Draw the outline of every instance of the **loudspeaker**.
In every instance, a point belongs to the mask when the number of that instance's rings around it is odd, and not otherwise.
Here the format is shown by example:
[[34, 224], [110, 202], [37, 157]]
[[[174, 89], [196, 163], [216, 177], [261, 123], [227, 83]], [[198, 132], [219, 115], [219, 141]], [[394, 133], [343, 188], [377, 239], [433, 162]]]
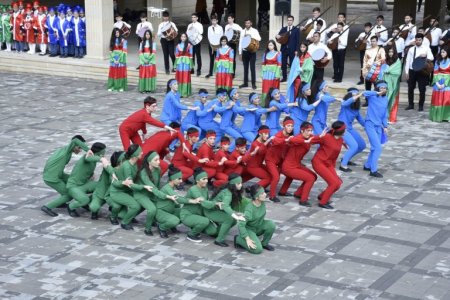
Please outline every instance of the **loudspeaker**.
[[291, 14], [291, 0], [275, 0], [275, 14], [276, 16], [280, 16], [284, 14], [285, 16]]

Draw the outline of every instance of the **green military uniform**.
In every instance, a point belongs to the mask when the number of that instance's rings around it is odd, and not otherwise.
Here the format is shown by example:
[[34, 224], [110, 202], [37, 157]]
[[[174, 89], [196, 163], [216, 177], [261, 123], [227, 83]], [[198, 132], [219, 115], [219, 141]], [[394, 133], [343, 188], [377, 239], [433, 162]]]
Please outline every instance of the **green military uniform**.
[[204, 216], [203, 208], [211, 209], [215, 207], [215, 202], [209, 200], [208, 187], [202, 188], [194, 184], [188, 191], [185, 197], [189, 200], [190, 199], [195, 199], [201, 196], [204, 200], [198, 204], [187, 203], [182, 206], [180, 213], [180, 218], [182, 223], [191, 229], [189, 235], [196, 236], [203, 232], [208, 235], [213, 236], [217, 235], [217, 229], [216, 225]]
[[[159, 224], [159, 228], [164, 231], [174, 228], [180, 223], [180, 218], [179, 220], [180, 212], [180, 208], [179, 204], [189, 203], [186, 198], [178, 196], [177, 200], [178, 204], [164, 196], [164, 198], [160, 197], [157, 197], [156, 206], [157, 207], [156, 214], [156, 219]], [[170, 183], [168, 183], [160, 190], [165, 195], [177, 195]]]
[[139, 184], [132, 184], [129, 188], [121, 183], [128, 178], [134, 180], [137, 174], [137, 164], [132, 165], [127, 159], [115, 172], [116, 176], [119, 180], [113, 180], [110, 189], [110, 198], [112, 206], [111, 214], [111, 218], [117, 218], [122, 206], [126, 206], [127, 210], [126, 214], [122, 217], [122, 224], [125, 225], [129, 224], [133, 218], [137, 215], [141, 208], [140, 204], [136, 200], [133, 196], [133, 192], [141, 190], [145, 188]]
[[[86, 155], [80, 158], [73, 169], [67, 182], [68, 195], [74, 199], [69, 205], [69, 209], [72, 210], [82, 207], [89, 204], [90, 200], [88, 194], [93, 192], [97, 186], [97, 182], [89, 179], [93, 176], [96, 166], [96, 164], [101, 160], [101, 156], [97, 154], [87, 157]], [[104, 153], [104, 150], [99, 153]]]
[[[273, 221], [269, 220], [263, 220], [266, 214], [266, 210], [265, 203], [261, 203], [259, 207], [252, 202], [246, 206], [244, 217], [246, 221], [238, 221], [239, 234], [236, 239], [236, 243], [246, 249], [251, 253], [255, 254], [259, 254], [263, 251], [263, 246], [267, 246], [275, 230], [275, 225]], [[245, 238], [250, 237], [255, 244], [256, 248], [252, 249], [248, 248]], [[263, 235], [262, 243], [257, 236], [260, 236]]]
[[106, 168], [104, 168], [98, 181], [95, 189], [92, 195], [92, 199], [89, 205], [90, 211], [94, 213], [97, 213], [103, 205], [109, 196], [109, 187], [110, 189], [112, 175], [114, 174], [114, 169], [111, 165]]
[[50, 156], [45, 165], [43, 173], [43, 179], [46, 184], [55, 190], [60, 194], [60, 197], [54, 200], [45, 206], [51, 209], [58, 207], [63, 204], [71, 200], [71, 198], [68, 193], [66, 186], [69, 175], [64, 173], [64, 169], [71, 159], [74, 148], [78, 146], [85, 151], [89, 150], [88, 146], [83, 142], [76, 138], [71, 140], [70, 144], [64, 147], [58, 149]]
[[148, 191], [144, 189], [139, 191], [134, 191], [134, 196], [137, 202], [147, 211], [147, 215], [145, 225], [145, 230], [150, 231], [156, 215], [157, 209], [155, 203], [157, 200], [157, 198], [165, 198], [166, 194], [163, 193], [159, 190], [160, 186], [161, 172], [160, 168], [153, 168], [151, 172], [152, 172], [152, 181], [149, 177], [146, 170], [142, 169], [138, 175], [137, 182], [142, 185], [147, 185], [152, 187], [152, 192], [148, 192]]

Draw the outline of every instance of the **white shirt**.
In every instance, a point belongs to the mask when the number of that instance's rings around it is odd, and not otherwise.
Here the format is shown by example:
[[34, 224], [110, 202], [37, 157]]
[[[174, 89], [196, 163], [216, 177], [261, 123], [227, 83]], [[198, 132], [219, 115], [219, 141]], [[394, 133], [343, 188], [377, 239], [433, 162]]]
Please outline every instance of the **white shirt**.
[[75, 39], [76, 43], [75, 41], [75, 46], [79, 46], [80, 42], [80, 40], [78, 24], [80, 22], [80, 18], [73, 18], [74, 25]]
[[431, 30], [427, 29], [425, 32], [425, 36], [429, 31], [431, 35], [431, 46], [437, 46], [439, 45], [439, 41], [442, 34], [442, 29], [435, 27], [434, 26]]
[[[200, 43], [203, 37], [202, 35], [203, 33], [203, 25], [199, 22], [193, 22], [189, 24], [187, 28], [187, 32], [194, 29], [198, 34], [199, 35], [199, 39], [197, 43], [198, 44]], [[189, 39], [189, 35], [188, 33], [188, 37]], [[192, 41], [191, 41], [192, 43], [194, 42]]]
[[[335, 33], [329, 38], [328, 42], [333, 40], [339, 37], [338, 44], [338, 50], [346, 49], [348, 41], [348, 30], [343, 33]], [[343, 30], [347, 29], [348, 27], [349, 26], [345, 26]]]
[[[220, 43], [220, 39], [224, 34], [223, 27], [217, 24], [216, 25], [212, 25], [208, 27], [208, 40], [211, 35], [218, 35], [219, 37], [219, 41]], [[210, 43], [212, 42], [210, 41], [209, 41]]]
[[[405, 43], [403, 38], [398, 36], [395, 42], [397, 53], [403, 53], [405, 48]], [[387, 46], [388, 43], [392, 41], [393, 37], [389, 39], [387, 40], [389, 41], [385, 41], [387, 42], [383, 44], [383, 46]]]
[[[371, 43], [370, 41], [371, 37], [375, 35], [374, 31], [372, 30], [367, 37], [366, 44], [366, 50], [372, 48]], [[366, 32], [361, 32], [358, 37], [355, 41], [356, 44], [361, 38], [361, 40], [365, 38], [367, 34]]]
[[440, 37], [440, 39], [444, 38], [446, 35], [448, 31], [448, 29], [444, 31], [443, 31]]
[[261, 41], [261, 37], [257, 29], [251, 27], [248, 29], [244, 28], [241, 32], [240, 38], [239, 49], [239, 54], [241, 55], [243, 50], [242, 47], [242, 42], [243, 38], [247, 35], [248, 35], [252, 36], [250, 37], [258, 41]]
[[412, 23], [408, 24], [409, 25], [404, 24], [400, 26], [400, 31], [406, 30], [412, 28], [409, 32], [407, 37], [405, 40], [405, 46], [407, 46], [411, 44], [411, 42], [415, 40], [415, 36], [417, 31], [417, 27], [411, 28], [414, 26]]
[[316, 49], [324, 49], [327, 55], [327, 57], [330, 61], [332, 58], [332, 53], [330, 49], [324, 44], [320, 42], [316, 44], [314, 43], [313, 43], [308, 46], [308, 52], [311, 56]]
[[147, 21], [146, 21], [139, 23], [137, 26], [136, 30], [136, 34], [138, 34], [141, 28], [145, 27], [149, 28], [149, 29], [153, 34], [153, 27], [151, 23]]
[[[317, 31], [311, 30], [308, 34], [306, 39], [310, 41], [312, 41], [312, 38], [314, 34]], [[322, 32], [320, 35], [320, 40], [318, 40], [322, 43], [325, 43], [325, 39], [326, 35], [325, 32]], [[322, 31], [324, 29], [321, 29], [321, 30]], [[323, 28], [325, 27], [321, 27]]]
[[382, 45], [387, 42], [388, 38], [388, 30], [386, 30], [386, 27], [382, 25], [375, 25], [375, 26], [372, 31], [374, 34], [375, 35], [380, 32], [381, 32], [379, 37], [378, 38], [378, 45]]
[[[422, 55], [423, 54], [425, 54], [427, 59], [430, 60], [434, 60], [434, 58], [430, 48], [423, 45], [423, 44], [419, 47], [420, 46], [414, 46], [410, 48], [407, 57], [405, 65], [405, 69], [404, 69], [406, 74], [409, 74], [409, 70], [412, 69], [412, 66], [414, 59]], [[414, 55], [414, 51], [416, 51], [415, 57]]]
[[[326, 28], [326, 21], [324, 19], [320, 18], [318, 18], [315, 22], [314, 20], [314, 25], [312, 30], [310, 30], [314, 32], [317, 31], [317, 22], [318, 20], [322, 20], [323, 24], [321, 28], [323, 29]], [[308, 19], [304, 26], [305, 27], [313, 21], [313, 18], [309, 18], [311, 19]]]
[[161, 22], [158, 27], [157, 35], [159, 38], [163, 38], [164, 37], [162, 33], [162, 28], [165, 28], [163, 27], [170, 23], [172, 27], [173, 27], [176, 32], [178, 32], [178, 30], [176, 26], [173, 22], [169, 21], [165, 22]]
[[[325, 38], [329, 35], [327, 34], [331, 32], [335, 29], [337, 29], [337, 23], [336, 23], [332, 25], [321, 34], [324, 34]], [[347, 44], [348, 39], [348, 35], [349, 31], [348, 29], [341, 37], [341, 38], [345, 39], [345, 40]], [[348, 27], [348, 25], [344, 25], [343, 30], [346, 30]], [[328, 38], [327, 41], [329, 40]], [[330, 38], [331, 40], [331, 37]]]
[[241, 26], [235, 23], [231, 24], [232, 25], [228, 24], [225, 27], [225, 32], [229, 30], [230, 28], [234, 30], [236, 30], [240, 32], [243, 30]]
[[129, 28], [131, 28], [131, 25], [123, 21], [119, 21], [114, 23], [114, 28], [116, 28], [121, 29], [123, 26], [124, 25]]

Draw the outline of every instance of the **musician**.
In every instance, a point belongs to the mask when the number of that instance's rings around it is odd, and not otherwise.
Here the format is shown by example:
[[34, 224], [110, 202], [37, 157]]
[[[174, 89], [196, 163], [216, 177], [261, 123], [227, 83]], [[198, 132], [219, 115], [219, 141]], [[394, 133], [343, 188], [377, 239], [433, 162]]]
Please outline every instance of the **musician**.
[[382, 15], [378, 15], [376, 21], [376, 25], [373, 31], [374, 31], [374, 33], [378, 38], [378, 45], [381, 46], [388, 41], [388, 32], [386, 28], [383, 24], [384, 20], [384, 16]]
[[293, 26], [294, 18], [291, 14], [287, 18], [287, 25], [281, 29], [276, 37], [278, 40], [281, 36], [281, 34], [287, 33], [289, 34], [289, 38], [287, 43], [281, 45], [282, 61], [282, 78], [281, 82], [285, 82], [287, 79], [287, 63], [289, 58], [289, 65], [291, 65], [295, 55], [295, 51], [296, 51], [299, 43], [300, 37], [300, 32], [299, 27]]
[[395, 43], [396, 49], [398, 56], [399, 60], [403, 58], [403, 54], [405, 47], [405, 42], [403, 38], [399, 35], [400, 30], [401, 29], [397, 27], [393, 29], [392, 36], [383, 46], [392, 46], [394, 38], [395, 38]]
[[341, 22], [337, 24], [337, 31], [328, 39], [328, 44], [332, 44], [338, 38], [338, 45], [337, 49], [333, 50], [332, 53], [333, 56], [334, 82], [342, 82], [343, 75], [346, 50], [348, 39], [348, 30], [344, 31], [349, 26], [346, 26]]
[[[321, 60], [322, 63], [327, 63], [325, 62], [331, 60], [332, 56], [332, 53], [330, 49], [324, 44], [320, 42], [321, 36], [320, 32], [315, 32], [313, 36], [313, 43], [308, 46], [308, 53], [312, 56], [313, 56], [314, 51], [318, 49], [322, 49], [325, 51], [326, 55]], [[313, 83], [315, 80], [322, 81], [323, 81], [324, 73], [324, 67], [318, 67], [316, 63], [314, 69], [312, 80]]]
[[312, 13], [312, 18], [308, 19], [304, 26], [302, 26], [301, 25], [300, 30], [305, 30], [308, 25], [312, 22], [314, 22], [313, 29], [309, 32], [315, 32], [320, 30], [320, 28], [317, 28], [317, 22], [320, 21], [322, 22], [321, 28], [326, 28], [326, 21], [323, 19], [319, 17], [321, 13], [320, 7], [314, 7]]
[[172, 72], [175, 72], [175, 43], [173, 39], [169, 40], [168, 41], [162, 32], [162, 28], [163, 28], [168, 24], [170, 24], [175, 31], [178, 32], [178, 30], [175, 24], [169, 20], [169, 12], [165, 10], [162, 14], [163, 22], [159, 23], [157, 35], [160, 39], [161, 47], [163, 52], [165, 69], [166, 74], [170, 73], [169, 55], [172, 62]]
[[[313, 42], [313, 35], [316, 31], [322, 33], [325, 29], [321, 29], [325, 27], [323, 27], [323, 22], [322, 20], [318, 20], [316, 23], [316, 25], [317, 31], [311, 30], [308, 34], [306, 38], [308, 42], [308, 44]], [[325, 34], [321, 34], [320, 38], [320, 42], [325, 44]]]
[[412, 22], [413, 19], [411, 15], [410, 14], [406, 14], [404, 19], [406, 23], [400, 26], [400, 30], [403, 31], [408, 30], [408, 34], [406, 38], [405, 39], [405, 46], [413, 45], [415, 38], [416, 33], [417, 35], [417, 30], [415, 26]]
[[[371, 69], [373, 65], [380, 65], [384, 63], [386, 58], [385, 51], [383, 47], [378, 46], [378, 38], [376, 35], [371, 37], [371, 48], [366, 50], [363, 63], [363, 67], [362, 72], [365, 79], [365, 90], [371, 90], [372, 86], [372, 82], [366, 79], [367, 75]], [[367, 102], [362, 106], [367, 107]]]
[[140, 15], [140, 20], [142, 21], [138, 24], [135, 32], [138, 37], [139, 44], [142, 40], [142, 37], [138, 34], [141, 32], [142, 28], [148, 28], [152, 34], [153, 36], [153, 27], [151, 23], [147, 21], [147, 14], [144, 12], [143, 11]]
[[[345, 27], [344, 26], [344, 31], [347, 27], [346, 24], [346, 14], [342, 12], [339, 12], [337, 18], [337, 23], [333, 24], [327, 29], [325, 31], [326, 36], [330, 39], [333, 34], [338, 32], [338, 23], [343, 23]], [[348, 31], [347, 29], [346, 35], [348, 36]]]
[[[212, 14], [214, 15], [211, 15], [211, 24], [208, 28], [208, 37], [211, 36], [217, 36], [222, 37], [223, 35], [223, 28], [219, 25], [218, 24], [218, 17], [216, 14]], [[211, 41], [209, 41], [209, 46], [208, 44], [210, 60], [209, 71], [205, 78], [209, 78], [213, 75], [213, 71], [216, 54], [216, 52], [211, 46]]]
[[439, 21], [437, 18], [433, 17], [430, 20], [430, 27], [425, 30], [425, 35], [430, 34], [431, 36], [430, 47], [434, 57], [436, 58], [437, 56], [438, 51], [439, 47], [439, 40], [442, 34], [442, 29], [438, 27], [439, 25]]
[[[196, 13], [192, 13], [191, 17], [192, 21], [193, 22], [189, 24], [187, 28], [187, 32], [192, 31], [197, 33], [199, 38], [199, 40], [197, 44], [193, 45], [193, 60], [194, 64], [193, 66], [194, 68], [197, 60], [197, 76], [201, 75], [202, 62], [201, 55], [201, 43], [203, 31], [203, 27], [201, 23], [199, 22], [198, 21], [198, 14]], [[195, 69], [191, 69], [191, 74], [193, 74]], [[190, 41], [191, 43], [194, 41]]]
[[[228, 16], [227, 20], [228, 24], [225, 27], [225, 32], [227, 32], [229, 30], [233, 30], [237, 31], [241, 33], [243, 29], [242, 28], [241, 26], [235, 23], [234, 22], [235, 18], [233, 13], [229, 13]], [[233, 50], [235, 54], [237, 53], [237, 44], [233, 42], [229, 42], [229, 44], [228, 44]], [[235, 55], [233, 61], [233, 79], [235, 75], [236, 63], [236, 57], [237, 55]]]
[[[431, 46], [431, 41], [426, 36], [425, 32], [425, 28], [423, 27], [419, 27], [417, 31], [417, 33], [423, 34], [424, 36], [423, 43], [422, 41], [423, 46], [428, 47], [430, 47], [431, 50], [430, 44]], [[412, 44], [415, 45], [415, 42]]]
[[420, 94], [419, 99], [419, 107], [418, 111], [423, 111], [423, 108], [425, 100], [425, 96], [426, 86], [429, 81], [429, 76], [422, 73], [422, 71], [415, 71], [412, 69], [413, 61], [417, 58], [422, 57], [432, 61], [434, 60], [434, 58], [430, 48], [423, 45], [424, 34], [417, 34], [415, 37], [415, 46], [411, 47], [407, 55], [405, 66], [404, 70], [408, 81], [408, 100], [409, 104], [406, 110], [414, 109], [414, 90], [416, 87], [416, 83], [417, 81]]
[[259, 33], [256, 29], [252, 27], [252, 22], [248, 17], [245, 21], [245, 27], [242, 31], [240, 37], [239, 50], [239, 54], [244, 65], [244, 83], [238, 87], [241, 88], [248, 87], [248, 70], [250, 65], [251, 78], [252, 84], [252, 89], [256, 91], [256, 72], [255, 67], [256, 57], [256, 53], [252, 53], [242, 48], [242, 41], [244, 36], [248, 35], [252, 38], [258, 41], [261, 41], [261, 37]]
[[449, 39], [450, 41], [450, 30], [446, 29], [448, 30], [446, 30], [441, 34], [439, 42], [439, 46], [442, 47], [447, 43], [448, 44]]
[[366, 50], [371, 48], [372, 47], [370, 41], [371, 37], [375, 35], [374, 31], [370, 22], [368, 22], [364, 24], [364, 32], [361, 33], [355, 41], [356, 44], [359, 41], [367, 43], [365, 49], [361, 50], [360, 51], [360, 64], [361, 70], [360, 75], [360, 79], [357, 85], [360, 85], [364, 83], [364, 78], [362, 74], [363, 63]]
[[123, 16], [119, 13], [118, 12], [115, 14], [115, 18], [116, 22], [115, 22], [113, 27], [116, 28], [120, 29], [122, 32], [120, 33], [123, 34], [123, 30], [122, 30], [123, 26], [126, 26], [129, 30], [131, 27], [131, 25], [121, 19], [123, 19]]

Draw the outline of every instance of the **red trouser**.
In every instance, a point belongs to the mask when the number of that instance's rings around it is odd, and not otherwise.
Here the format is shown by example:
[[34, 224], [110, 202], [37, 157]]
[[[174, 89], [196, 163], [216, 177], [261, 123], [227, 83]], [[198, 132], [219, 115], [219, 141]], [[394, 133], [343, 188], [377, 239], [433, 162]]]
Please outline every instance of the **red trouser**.
[[294, 195], [300, 197], [300, 201], [304, 202], [308, 201], [309, 195], [314, 183], [317, 179], [317, 175], [310, 169], [303, 165], [300, 165], [296, 167], [291, 167], [287, 168], [283, 166], [282, 171], [286, 178], [280, 190], [280, 193], [286, 194], [293, 180], [294, 179], [304, 181], [294, 194]]
[[243, 171], [243, 166], [239, 165], [236, 166], [231, 168], [225, 168], [224, 173], [228, 175], [233, 174], [231, 173], [235, 173], [241, 175]]
[[228, 182], [228, 175], [224, 173], [220, 172], [216, 172], [215, 177], [214, 175], [215, 181], [213, 183], [214, 187], [219, 187]]
[[208, 174], [208, 179], [210, 179], [214, 177], [215, 177], [216, 173], [216, 169], [214, 168], [204, 166], [202, 167], [204, 171]]
[[324, 205], [328, 203], [332, 195], [341, 187], [342, 181], [338, 176], [335, 169], [335, 166], [326, 164], [320, 161], [314, 160], [313, 159], [312, 164], [313, 168], [317, 174], [323, 178], [328, 185], [326, 189], [318, 196], [320, 205]]
[[270, 184], [271, 180], [271, 176], [266, 170], [261, 167], [247, 167], [247, 172], [254, 177], [259, 178], [260, 180], [258, 183], [260, 186], [265, 188], [266, 187]]
[[123, 129], [119, 128], [119, 132], [120, 136], [124, 149], [124, 151], [127, 151], [130, 145], [130, 139], [133, 144], [137, 144], [142, 147], [143, 143], [140, 136], [138, 132], [135, 132], [131, 134], [125, 129]]
[[280, 177], [280, 169], [281, 169], [278, 165], [271, 161], [267, 161], [266, 159], [265, 165], [266, 163], [267, 170], [269, 173], [271, 177], [270, 186], [270, 190], [269, 197], [272, 198], [276, 196], [276, 191], [277, 187]]
[[183, 181], [185, 181], [190, 177], [192, 176], [194, 172], [192, 167], [184, 165], [178, 164], [174, 164], [175, 167], [179, 169], [182, 173], [182, 177]]

